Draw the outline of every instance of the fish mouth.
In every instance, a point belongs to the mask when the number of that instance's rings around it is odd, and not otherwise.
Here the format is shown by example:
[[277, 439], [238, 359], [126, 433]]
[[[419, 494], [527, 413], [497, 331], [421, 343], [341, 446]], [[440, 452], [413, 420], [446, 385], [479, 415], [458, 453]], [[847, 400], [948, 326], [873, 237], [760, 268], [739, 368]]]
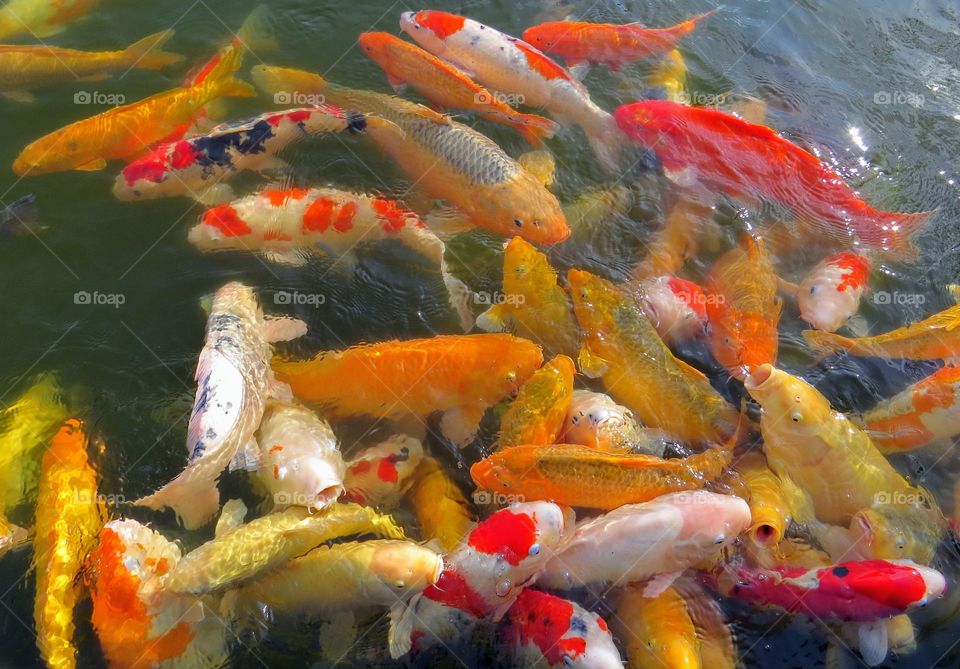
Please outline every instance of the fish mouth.
[[768, 384], [773, 376], [775, 369], [770, 363], [765, 363], [756, 367], [746, 378], [744, 382], [744, 387], [749, 391], [761, 389], [766, 384]]

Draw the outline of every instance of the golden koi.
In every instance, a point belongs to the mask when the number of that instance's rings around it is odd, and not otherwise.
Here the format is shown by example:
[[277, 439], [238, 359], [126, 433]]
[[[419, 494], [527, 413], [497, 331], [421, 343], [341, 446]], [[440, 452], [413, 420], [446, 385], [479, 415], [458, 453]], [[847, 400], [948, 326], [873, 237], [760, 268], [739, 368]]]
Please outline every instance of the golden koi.
[[643, 588], [628, 587], [619, 592], [616, 614], [612, 621], [615, 633], [625, 646], [630, 669], [697, 669], [701, 668], [700, 653], [700, 644], [695, 627], [682, 596], [672, 586], [655, 598], [645, 598]]
[[68, 23], [81, 18], [88, 14], [99, 4], [99, 0], [8, 0], [0, 10], [0, 40], [7, 40], [12, 37], [27, 33], [37, 38], [42, 39], [53, 36], [63, 31]]
[[468, 502], [459, 487], [448, 475], [435, 459], [428, 457], [421, 461], [416, 473], [414, 484], [408, 493], [408, 497], [413, 507], [421, 532], [421, 538], [426, 541], [437, 541], [444, 552], [450, 552], [462, 543], [464, 539], [474, 526], [474, 522]]
[[563, 428], [573, 393], [573, 380], [575, 369], [573, 361], [567, 356], [559, 355], [535, 372], [521, 388], [516, 398], [501, 418], [498, 448], [525, 444], [532, 445], [544, 445], [553, 444]]

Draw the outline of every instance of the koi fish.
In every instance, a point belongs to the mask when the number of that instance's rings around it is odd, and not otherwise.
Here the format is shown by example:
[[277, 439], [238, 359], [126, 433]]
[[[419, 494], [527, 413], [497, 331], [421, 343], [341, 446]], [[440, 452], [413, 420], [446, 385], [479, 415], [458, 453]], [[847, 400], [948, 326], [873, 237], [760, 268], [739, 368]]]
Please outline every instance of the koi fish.
[[733, 198], [768, 199], [792, 209], [802, 226], [812, 226], [816, 232], [847, 246], [858, 244], [887, 252], [895, 257], [908, 258], [917, 253], [909, 239], [929, 218], [930, 212], [906, 214], [880, 211], [865, 202], [832, 170], [815, 156], [783, 138], [765, 126], [752, 124], [719, 110], [657, 100], [648, 100], [619, 107], [615, 114], [619, 127], [632, 139], [654, 150], [666, 170], [673, 172], [692, 171], [701, 182]]
[[807, 382], [769, 365], [761, 365], [745, 380], [745, 388], [762, 407], [760, 427], [764, 438], [764, 451], [770, 468], [782, 478], [788, 478], [809, 493], [817, 519], [844, 526], [862, 509], [874, 507], [882, 498], [877, 496], [879, 491], [895, 504], [911, 510], [917, 518], [939, 513], [931, 499], [921, 489], [911, 486], [890, 464], [874, 445], [869, 436], [841, 413], [833, 410], [826, 398]]
[[674, 356], [644, 313], [635, 307], [617, 287], [601, 278], [581, 270], [569, 270], [568, 279], [576, 316], [583, 334], [583, 345], [579, 359], [581, 371], [588, 376], [601, 378], [606, 389], [615, 400], [631, 409], [645, 425], [661, 429], [682, 439], [690, 440], [719, 441], [733, 434], [737, 423], [737, 411], [713, 388], [703, 374]]
[[209, 78], [197, 86], [166, 91], [130, 104], [118, 106], [95, 116], [77, 121], [36, 140], [23, 149], [13, 164], [13, 170], [18, 176], [35, 175], [72, 170], [103, 170], [107, 161], [125, 159], [136, 155], [158, 142], [189, 126], [200, 107], [217, 98], [227, 96], [251, 97], [256, 94], [253, 88], [233, 76], [240, 63], [240, 55], [234, 54], [217, 65]]
[[8, 98], [23, 102], [35, 101], [29, 90], [57, 83], [106, 78], [108, 73], [133, 69], [147, 69], [156, 70], [185, 60], [183, 56], [162, 51], [162, 47], [174, 34], [174, 30], [166, 30], [143, 38], [123, 51], [90, 52], [40, 45], [0, 45], [0, 93]]
[[559, 443], [577, 444], [613, 453], [639, 452], [661, 457], [668, 441], [665, 434], [659, 431], [641, 428], [630, 409], [616, 403], [607, 395], [584, 390], [574, 390], [565, 420], [564, 427], [557, 439]]
[[420, 653], [435, 644], [469, 636], [481, 620], [499, 621], [517, 599], [526, 584], [534, 580], [548, 559], [567, 537], [573, 522], [572, 512], [549, 502], [530, 502], [516, 504], [496, 512], [474, 528], [459, 547], [444, 558], [444, 569], [436, 583], [417, 594], [406, 604], [400, 602], [391, 609], [389, 643], [390, 656], [396, 659], [411, 652]]
[[631, 274], [634, 281], [643, 282], [665, 275], [675, 275], [692, 258], [696, 256], [704, 230], [712, 219], [713, 211], [710, 206], [697, 201], [696, 197], [681, 197], [667, 214], [662, 225], [655, 230], [647, 243], [647, 256], [634, 267]]
[[861, 298], [868, 285], [870, 265], [869, 260], [863, 256], [848, 252], [842, 252], [826, 258], [813, 268], [798, 286], [797, 296], [801, 318], [817, 330], [834, 332], [849, 320], [858, 310]]
[[660, 276], [637, 285], [635, 289], [637, 302], [662, 339], [666, 342], [675, 344], [705, 334], [707, 325], [707, 304], [710, 298], [699, 285], [691, 281], [673, 276]]
[[697, 489], [720, 477], [730, 460], [730, 452], [721, 448], [713, 448], [686, 458], [665, 459], [645, 454], [615, 454], [573, 444], [557, 444], [546, 446], [516, 446], [500, 450], [474, 464], [470, 470], [471, 477], [478, 486], [495, 492], [520, 495], [526, 499], [546, 499], [570, 506], [608, 510], [627, 504], [646, 502], [666, 493]]
[[195, 374], [198, 387], [189, 423], [186, 443], [189, 456], [187, 466], [180, 475], [153, 494], [138, 500], [134, 504], [158, 510], [167, 507], [172, 508], [188, 530], [200, 527], [213, 517], [220, 505], [216, 481], [228, 464], [256, 469], [259, 453], [254, 434], [262, 419], [266, 401], [269, 397], [290, 400], [289, 388], [275, 380], [269, 365], [271, 350], [269, 342], [303, 335], [302, 323], [291, 319], [265, 320], [253, 290], [241, 283], [233, 282], [220, 288], [215, 294], [207, 324], [206, 340]]
[[933, 560], [938, 546], [946, 533], [946, 524], [944, 519], [936, 513], [920, 514], [914, 513], [912, 507], [889, 504], [878, 504], [872, 508], [860, 510], [852, 519], [849, 526], [850, 540], [849, 555], [858, 555], [865, 559], [912, 559], [922, 564], [930, 564]]
[[607, 186], [582, 192], [575, 200], [563, 206], [563, 210], [568, 224], [574, 234], [586, 234], [599, 229], [608, 221], [620, 217], [625, 217], [633, 206], [634, 194], [630, 187], [619, 184]]
[[32, 505], [36, 500], [40, 471], [40, 465], [44, 449], [68, 415], [56, 376], [50, 372], [39, 375], [21, 395], [0, 412], [0, 510], [0, 558], [8, 551], [25, 543], [29, 535], [28, 531], [9, 521], [5, 515], [12, 512], [22, 505]]
[[360, 542], [350, 542], [318, 547], [230, 593], [224, 598], [223, 609], [234, 611], [261, 611], [265, 608], [272, 613], [303, 614], [314, 615], [372, 607], [391, 607], [436, 583], [443, 569], [443, 557], [427, 548], [406, 540], [369, 540]]
[[497, 448], [526, 444], [537, 445], [553, 444], [563, 427], [573, 393], [574, 362], [566, 356], [559, 355], [535, 372], [520, 389], [516, 397], [502, 416]]
[[204, 602], [194, 597], [177, 595], [166, 590], [165, 583], [182, 556], [179, 547], [155, 531], [132, 519], [110, 521], [101, 530], [98, 543], [87, 560], [84, 579], [90, 590], [93, 605], [91, 619], [109, 666], [115, 669], [148, 669], [161, 666], [216, 666], [227, 661], [229, 652], [226, 640], [226, 627], [214, 616], [204, 615]]
[[709, 593], [694, 578], [682, 578], [675, 583], [674, 588], [683, 597], [686, 611], [694, 625], [699, 643], [700, 666], [710, 669], [736, 669], [741, 665], [733, 633], [723, 611], [713, 595]]
[[28, 33], [34, 37], [42, 39], [56, 35], [63, 31], [68, 23], [84, 17], [99, 4], [99, 0], [8, 0], [0, 10], [0, 40], [7, 40], [13, 37]]
[[504, 250], [502, 291], [504, 295], [513, 298], [492, 306], [476, 318], [477, 326], [481, 329], [490, 332], [510, 331], [541, 344], [547, 352], [575, 356], [579, 346], [579, 335], [569, 297], [564, 289], [559, 286], [557, 275], [545, 254], [520, 237], [513, 237]]
[[500, 637], [516, 666], [537, 667], [552, 669], [578, 668], [583, 669], [622, 669], [623, 663], [607, 623], [597, 614], [586, 610], [575, 602], [532, 589], [524, 589], [504, 617], [501, 626]]
[[760, 364], [776, 364], [778, 345], [778, 325], [783, 303], [777, 295], [777, 282], [772, 263], [762, 241], [747, 235], [744, 240], [746, 248], [735, 247], [719, 258], [711, 268], [706, 291], [715, 299], [708, 300], [706, 306], [710, 333], [709, 340], [711, 352], [732, 376], [741, 380]]
[[256, 439], [263, 449], [258, 472], [276, 507], [293, 505], [320, 510], [335, 502], [343, 492], [346, 467], [340, 453], [335, 435], [329, 425], [310, 410], [294, 404], [271, 402], [266, 406]]
[[942, 596], [946, 588], [945, 577], [939, 572], [907, 560], [897, 561], [869, 560], [838, 563], [833, 566], [809, 570], [795, 567], [776, 567], [772, 569], [737, 569], [733, 585], [721, 583], [721, 587], [733, 597], [758, 605], [771, 606], [825, 620], [859, 622], [860, 651], [869, 666], [879, 664], [887, 654], [887, 629], [884, 619], [924, 606]]
[[667, 28], [646, 28], [636, 22], [623, 25], [569, 21], [548, 22], [528, 28], [523, 32], [523, 39], [547, 54], [562, 57], [571, 68], [582, 63], [603, 64], [616, 72], [625, 65], [643, 59], [664, 54], [675, 48], [680, 40], [694, 31], [699, 22], [714, 14], [716, 9]]
[[434, 458], [427, 457], [422, 460], [415, 474], [414, 485], [409, 489], [408, 496], [416, 516], [422, 539], [426, 541], [436, 541], [445, 553], [452, 551], [461, 543], [473, 527], [474, 523], [468, 502], [459, 487]]
[[648, 580], [643, 596], [656, 597], [668, 589], [685, 569], [715, 554], [725, 546], [731, 544], [751, 522], [749, 505], [738, 497], [697, 490], [664, 495], [643, 504], [626, 504], [593, 519], [579, 523], [571, 540], [547, 563], [537, 581], [538, 585], [548, 588], [565, 589], [605, 582], [619, 582], [630, 583]]
[[404, 171], [417, 188], [433, 198], [446, 201], [454, 210], [435, 215], [434, 221], [453, 230], [462, 225], [479, 227], [504, 236], [519, 235], [536, 244], [556, 244], [570, 235], [559, 203], [543, 182], [500, 149], [492, 140], [468, 127], [424, 107], [398, 98], [367, 91], [355, 90], [331, 84], [318, 75], [296, 70], [257, 65], [251, 72], [257, 87], [271, 93], [289, 91], [322, 94], [327, 101], [342, 107], [380, 116], [391, 123], [368, 127], [366, 135]]
[[960, 367], [947, 365], [892, 397], [882, 401], [864, 414], [858, 422], [866, 429], [881, 452], [892, 453], [910, 450], [924, 446], [936, 440], [950, 438], [960, 433], [960, 403], [957, 396], [960, 389]]
[[295, 362], [275, 360], [273, 366], [280, 380], [290, 384], [294, 394], [302, 400], [322, 407], [334, 419], [356, 416], [396, 419], [410, 416], [422, 419], [435, 411], [442, 411], [441, 431], [456, 444], [465, 445], [471, 441], [487, 408], [516, 392], [542, 363], [542, 354], [539, 347], [530, 341], [503, 334], [443, 335], [431, 338], [402, 341], [394, 340], [321, 353], [312, 360]]
[[477, 84], [468, 76], [444, 61], [416, 46], [384, 32], [366, 32], [360, 34], [358, 41], [361, 48], [387, 75], [389, 83], [396, 89], [401, 89], [408, 84], [438, 107], [452, 109], [463, 109], [477, 113], [482, 119], [511, 127], [519, 133], [531, 144], [538, 147], [543, 145], [543, 138], [552, 137], [557, 127], [555, 123], [543, 117], [519, 112], [503, 101], [501, 94], [496, 94]]
[[612, 620], [617, 637], [624, 644], [630, 669], [653, 669], [663, 667], [667, 669], [700, 669], [701, 665], [713, 669], [713, 665], [703, 665], [700, 656], [700, 644], [694, 623], [688, 611], [684, 598], [672, 586], [656, 597], [646, 597], [642, 588], [627, 587], [617, 594], [616, 616]]
[[191, 195], [203, 203], [212, 204], [233, 199], [233, 191], [224, 181], [243, 171], [265, 172], [283, 170], [287, 165], [275, 155], [293, 142], [309, 136], [345, 132], [360, 133], [366, 128], [367, 120], [363, 115], [344, 112], [338, 108], [325, 105], [311, 108], [300, 108], [268, 113], [240, 122], [221, 125], [205, 134], [162, 144], [124, 167], [114, 183], [113, 192], [118, 199], [127, 201]]
[[423, 459], [423, 449], [420, 440], [403, 434], [398, 434], [362, 451], [348, 463], [344, 483], [346, 490], [345, 499], [360, 504], [386, 509], [394, 508], [399, 502], [400, 498], [413, 482], [412, 477]]
[[472, 327], [473, 316], [467, 305], [471, 291], [463, 282], [451, 275], [444, 259], [445, 245], [416, 215], [395, 201], [378, 196], [324, 188], [303, 189], [291, 188], [286, 190], [266, 189], [227, 204], [221, 204], [204, 212], [199, 223], [188, 232], [188, 240], [201, 251], [231, 250], [262, 253], [270, 260], [293, 266], [305, 264], [307, 252], [322, 251], [342, 257], [366, 243], [384, 239], [395, 239], [438, 265], [452, 305], [465, 331]]
[[752, 522], [746, 533], [748, 538], [758, 546], [767, 547], [776, 546], [783, 538], [792, 519], [792, 513], [781, 480], [768, 466], [762, 454], [755, 451], [748, 451], [734, 463], [734, 468], [741, 477], [749, 492], [748, 502], [750, 507]]
[[526, 106], [544, 109], [563, 126], [573, 122], [582, 128], [599, 159], [608, 170], [616, 170], [622, 140], [612, 116], [594, 103], [585, 88], [565, 69], [530, 44], [469, 18], [435, 10], [402, 13], [400, 21], [401, 29], [429, 52], [448, 61], [492, 90], [521, 96]]
[[372, 533], [392, 539], [404, 539], [403, 531], [395, 525], [391, 517], [378, 514], [370, 508], [352, 504], [334, 504], [314, 514], [304, 507], [293, 507], [258, 518], [221, 533], [184, 556], [171, 572], [166, 587], [172, 593], [199, 595], [219, 591], [240, 585], [332, 539], [357, 534]]
[[47, 666], [62, 669], [73, 669], [76, 665], [76, 649], [73, 643], [74, 626], [73, 611], [80, 598], [77, 576], [105, 521], [106, 511], [97, 491], [97, 474], [88, 460], [87, 441], [82, 421], [72, 418], [66, 420], [51, 440], [42, 460], [36, 511], [36, 529], [33, 541], [33, 560], [36, 577], [36, 591], [34, 618], [38, 649]]
[[955, 305], [919, 321], [883, 334], [865, 337], [849, 338], [833, 333], [815, 330], [805, 330], [802, 334], [808, 345], [819, 353], [824, 354], [842, 351], [852, 355], [918, 360], [931, 360], [952, 358], [960, 354], [960, 305]]

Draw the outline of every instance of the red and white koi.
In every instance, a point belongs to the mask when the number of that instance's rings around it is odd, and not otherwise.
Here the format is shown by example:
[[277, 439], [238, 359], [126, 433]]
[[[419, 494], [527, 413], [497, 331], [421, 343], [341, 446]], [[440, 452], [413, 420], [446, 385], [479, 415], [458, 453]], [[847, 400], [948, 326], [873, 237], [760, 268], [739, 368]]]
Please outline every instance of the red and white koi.
[[456, 66], [492, 90], [515, 95], [526, 106], [544, 108], [556, 120], [562, 124], [574, 123], [581, 126], [600, 160], [609, 169], [616, 170], [622, 137], [612, 116], [594, 103], [585, 88], [564, 68], [530, 44], [466, 17], [434, 10], [402, 13], [400, 27], [426, 50]]
[[294, 505], [319, 510], [335, 502], [344, 490], [345, 465], [338, 448], [337, 440], [328, 423], [320, 418], [312, 411], [296, 404], [271, 402], [267, 406], [256, 438], [262, 450], [258, 472], [261, 480], [273, 498], [275, 507]]
[[313, 251], [340, 257], [346, 255], [364, 243], [394, 238], [437, 264], [448, 291], [451, 306], [456, 310], [465, 331], [472, 327], [473, 317], [468, 307], [472, 293], [463, 282], [449, 274], [444, 257], [445, 245], [416, 215], [397, 202], [380, 196], [356, 193], [329, 188], [291, 188], [284, 190], [268, 189], [207, 210], [201, 217], [200, 223], [189, 231], [188, 240], [201, 251], [242, 251], [263, 253], [269, 260], [299, 266], [306, 262], [306, 253]]
[[811, 270], [799, 285], [797, 295], [801, 318], [816, 329], [830, 332], [834, 332], [847, 322], [858, 310], [861, 298], [868, 285], [870, 268], [870, 262], [864, 256], [849, 252], [841, 252], [824, 259]]
[[239, 282], [231, 282], [216, 291], [207, 325], [206, 341], [200, 356], [195, 375], [198, 387], [188, 427], [187, 446], [189, 457], [187, 466], [180, 475], [153, 494], [138, 500], [134, 504], [155, 509], [172, 507], [187, 529], [195, 529], [210, 520], [219, 508], [219, 494], [216, 483], [223, 470], [234, 461], [240, 466], [257, 462], [259, 455], [254, 433], [261, 421], [268, 397], [289, 400], [293, 397], [288, 386], [276, 380], [270, 367], [272, 352], [269, 342], [293, 338], [306, 332], [303, 323], [294, 319], [265, 319], [253, 290]]
[[673, 276], [665, 275], [643, 282], [636, 287], [636, 294], [638, 303], [660, 336], [668, 343], [676, 343], [704, 334], [707, 323], [707, 310], [708, 296], [701, 286], [691, 281]]
[[346, 488], [345, 499], [356, 503], [388, 509], [395, 506], [412, 482], [412, 476], [423, 458], [423, 449], [420, 440], [402, 434], [398, 434], [364, 450], [355, 458], [348, 463], [344, 483]]
[[438, 581], [413, 597], [406, 607], [399, 604], [392, 609], [389, 639], [390, 654], [394, 658], [422, 651], [436, 643], [461, 638], [470, 634], [481, 620], [498, 621], [514, 603], [527, 583], [535, 579], [549, 557], [563, 544], [572, 528], [573, 516], [571, 511], [550, 502], [538, 502], [516, 504], [495, 513], [476, 526], [461, 545], [445, 558], [445, 568]]
[[311, 108], [299, 108], [267, 113], [241, 122], [220, 125], [205, 134], [162, 144], [126, 166], [117, 177], [113, 189], [114, 196], [122, 200], [140, 200], [176, 196], [191, 196], [204, 203], [214, 204], [234, 199], [233, 190], [224, 182], [242, 171], [280, 171], [288, 166], [275, 156], [290, 144], [308, 136], [349, 131], [353, 133], [361, 132], [366, 128], [367, 120], [362, 114], [348, 113], [334, 106], [324, 105]]
[[576, 603], [550, 594], [526, 588], [507, 613], [503, 621], [501, 635], [515, 664], [519, 666], [555, 669], [577, 668], [586, 669], [622, 669], [623, 662], [607, 624], [599, 615], [586, 610]]

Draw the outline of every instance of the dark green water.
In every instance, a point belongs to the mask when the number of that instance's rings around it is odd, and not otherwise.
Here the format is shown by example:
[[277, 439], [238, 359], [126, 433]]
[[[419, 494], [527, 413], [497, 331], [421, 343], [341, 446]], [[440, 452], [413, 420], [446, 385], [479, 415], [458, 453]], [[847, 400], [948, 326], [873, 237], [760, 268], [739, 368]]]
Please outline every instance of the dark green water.
[[[363, 258], [355, 274], [319, 263], [304, 269], [277, 267], [243, 255], [200, 256], [185, 240], [201, 209], [186, 198], [122, 204], [110, 194], [118, 164], [98, 173], [76, 172], [21, 179], [0, 167], [0, 199], [4, 204], [34, 192], [43, 229], [40, 235], [0, 240], [0, 401], [10, 403], [41, 370], [56, 370], [108, 448], [101, 464], [103, 493], [136, 498], [177, 473], [184, 463], [184, 435], [205, 318], [198, 301], [228, 280], [239, 279], [258, 287], [267, 311], [278, 312], [271, 295], [280, 289], [325, 293], [325, 304], [296, 312], [312, 327], [308, 339], [290, 349], [302, 353], [367, 341], [457, 332], [456, 320], [446, 309], [439, 278], [414, 259], [385, 247]], [[909, 286], [929, 297], [923, 306], [864, 305], [864, 314], [878, 327], [897, 325], [948, 305], [942, 286], [960, 278], [957, 171], [960, 152], [960, 8], [950, 0], [867, 2], [733, 0], [681, 45], [689, 66], [689, 90], [707, 95], [731, 92], [763, 99], [769, 107], [768, 124], [831, 162], [872, 203], [887, 210], [940, 210], [921, 239], [922, 258], [917, 267], [886, 267], [889, 285]], [[400, 12], [421, 7], [365, 0], [347, 3], [271, 1], [280, 49], [262, 61], [322, 72], [335, 82], [387, 92], [385, 77], [355, 46], [358, 32], [375, 29], [397, 33]], [[49, 42], [90, 51], [120, 48], [149, 33], [174, 26], [177, 34], [168, 47], [195, 63], [207, 59], [258, 2], [254, 0], [158, 2], [104, 0], [100, 9]], [[47, 87], [31, 105], [0, 99], [0, 166], [9, 165], [28, 141], [104, 108], [73, 103], [76, 92], [119, 93], [132, 101], [179, 84], [187, 66], [162, 73], [135, 71], [121, 78]], [[701, 0], [575, 3], [566, 11], [552, 11], [556, 3], [525, 1], [438, 3], [432, 7], [463, 13], [517, 35], [533, 21], [574, 13], [586, 19], [669, 25], [712, 8]], [[403, 194], [407, 184], [402, 174], [362, 140], [304, 142], [285, 154], [304, 183]], [[755, 614], [736, 621], [740, 647], [749, 667], [823, 667], [824, 637], [801, 619], [774, 624], [775, 616]], [[0, 666], [42, 667], [34, 646], [29, 551], [0, 562]], [[584, 266], [617, 276], [642, 255], [642, 239], [660, 211], [658, 191], [644, 191], [642, 203], [651, 216], [617, 226], [591, 242], [554, 251], [559, 267]], [[960, 626], [954, 614], [957, 602], [945, 601], [923, 612], [919, 651], [895, 661], [895, 667], [960, 667]], [[273, 633], [259, 645], [237, 649], [236, 666], [302, 667], [322, 664], [315, 628], [305, 626]], [[566, 131], [550, 143], [558, 158], [558, 194], [565, 202], [603, 179], [578, 132]], [[499, 280], [498, 239], [477, 235], [453, 245], [462, 275], [475, 290], [496, 290]], [[956, 458], [947, 451], [902, 461], [905, 472], [920, 473], [950, 513]], [[585, 80], [596, 102], [610, 110], [643, 94], [639, 78], [595, 71]], [[375, 629], [345, 664], [377, 666], [383, 631]], [[806, 363], [793, 325], [786, 326], [784, 360], [798, 370]], [[94, 637], [80, 622], [81, 666], [102, 666]], [[231, 101], [230, 118], [242, 118], [273, 108], [268, 99]], [[478, 124], [515, 156], [526, 150], [521, 140], [507, 129]], [[79, 291], [123, 296], [121, 306], [76, 304]], [[135, 513], [175, 536], [182, 536], [168, 518]], [[868, 392], [854, 383], [851, 394]]]

